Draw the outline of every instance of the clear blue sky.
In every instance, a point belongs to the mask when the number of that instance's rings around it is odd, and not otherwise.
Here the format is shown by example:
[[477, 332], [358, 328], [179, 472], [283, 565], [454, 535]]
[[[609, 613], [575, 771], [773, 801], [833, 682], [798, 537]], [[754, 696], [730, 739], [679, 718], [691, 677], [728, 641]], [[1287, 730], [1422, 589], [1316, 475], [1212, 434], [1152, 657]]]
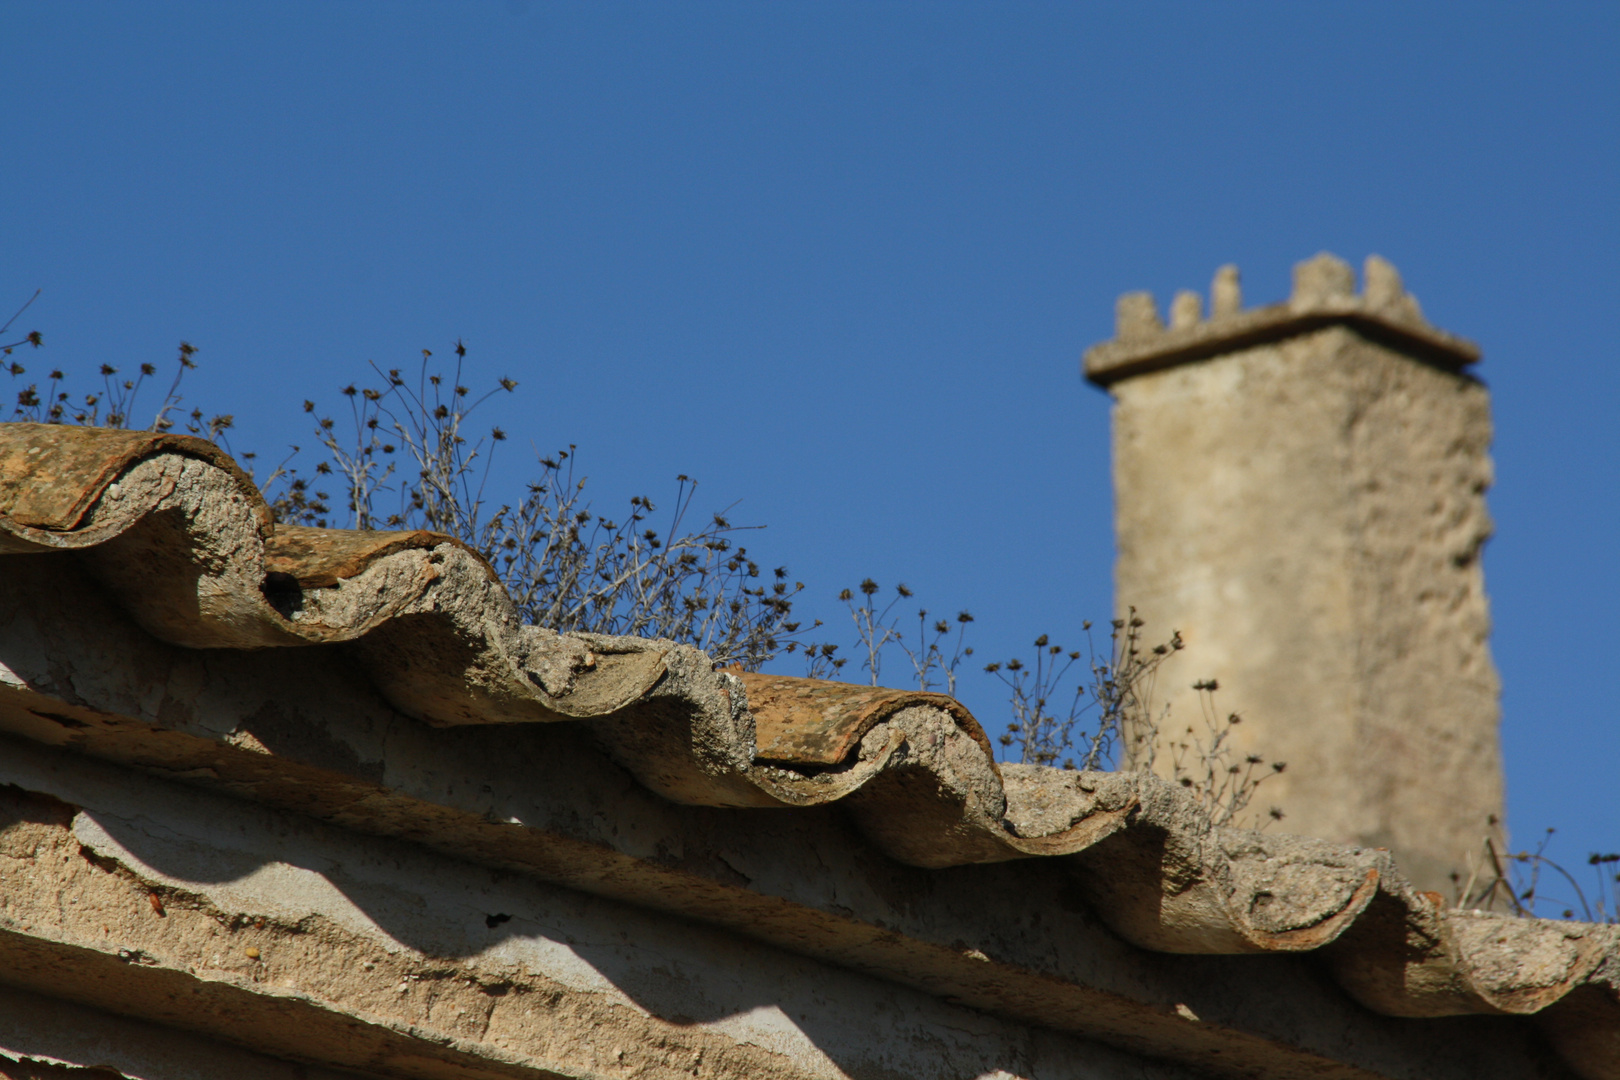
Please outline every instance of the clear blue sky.
[[[1620, 848], [1620, 550], [1620, 4], [544, 4], [7, 4], [0, 303], [45, 291], [24, 322], [47, 336], [36, 367], [167, 362], [182, 337], [201, 347], [189, 401], [238, 416], [235, 447], [263, 452], [306, 438], [298, 403], [364, 376], [368, 358], [393, 366], [465, 338], [477, 379], [509, 374], [523, 386], [489, 415], [512, 431], [505, 479], [517, 480], [527, 448], [577, 443], [600, 502], [669, 494], [677, 471], [702, 479], [702, 501], [771, 527], [752, 544], [765, 562], [789, 564], [824, 619], [843, 618], [833, 594], [864, 576], [908, 583], [927, 604], [975, 612], [979, 659], [1004, 658], [1044, 630], [1066, 644], [1112, 607], [1107, 398], [1077, 375], [1082, 348], [1110, 335], [1113, 298], [1129, 289], [1205, 288], [1219, 263], [1239, 263], [1251, 303], [1282, 299], [1293, 262], [1319, 251], [1390, 257], [1438, 325], [1481, 342], [1497, 417], [1496, 537], [1485, 559], [1504, 685], [1511, 825], [1520, 841], [1556, 824], [1564, 858]], [[999, 684], [975, 674], [960, 695], [991, 725], [1001, 713]]]

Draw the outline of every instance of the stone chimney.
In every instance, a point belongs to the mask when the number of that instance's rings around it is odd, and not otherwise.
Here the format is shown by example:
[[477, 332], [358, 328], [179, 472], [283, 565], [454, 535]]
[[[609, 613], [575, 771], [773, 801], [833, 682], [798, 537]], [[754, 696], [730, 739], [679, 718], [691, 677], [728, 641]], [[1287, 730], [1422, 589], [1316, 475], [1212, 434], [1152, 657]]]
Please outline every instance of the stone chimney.
[[1480, 356], [1476, 346], [1430, 326], [1389, 262], [1370, 256], [1358, 295], [1351, 266], [1325, 253], [1296, 266], [1289, 302], [1244, 311], [1236, 267], [1222, 267], [1215, 276], [1207, 319], [1197, 293], [1178, 293], [1165, 328], [1152, 297], [1138, 292], [1119, 299], [1116, 338], [1087, 350], [1084, 373], [1112, 394], [1118, 610], [1136, 609], [1152, 642], [1179, 630], [1187, 646], [1159, 680], [1159, 699], [1172, 709], [1160, 735], [1155, 770], [1168, 774], [1169, 740], [1203, 724], [1194, 680], [1217, 679], [1216, 706], [1242, 716], [1232, 735], [1239, 751], [1288, 764], [1259, 790], [1255, 810], [1279, 806], [1286, 816], [1274, 829], [1393, 849], [1414, 882], [1450, 895], [1452, 871], [1465, 875], [1502, 812], [1498, 677], [1488, 649], [1489, 616], [1479, 556], [1492, 527], [1483, 498], [1492, 476], [1487, 389], [1466, 370]]

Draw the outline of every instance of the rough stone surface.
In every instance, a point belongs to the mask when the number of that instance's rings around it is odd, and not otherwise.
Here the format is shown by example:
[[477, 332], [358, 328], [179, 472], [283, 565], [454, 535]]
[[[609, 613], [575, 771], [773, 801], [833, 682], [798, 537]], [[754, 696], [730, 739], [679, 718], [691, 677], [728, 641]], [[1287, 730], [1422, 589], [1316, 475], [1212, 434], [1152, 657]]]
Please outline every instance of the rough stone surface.
[[1242, 299], [1240, 275], [1239, 269], [1235, 265], [1227, 264], [1217, 270], [1212, 281], [1211, 294], [1211, 313], [1214, 318], [1221, 319], [1240, 314], [1242, 307]]
[[1171, 306], [1171, 328], [1177, 329], [1195, 326], [1202, 318], [1202, 297], [1197, 293], [1187, 289], [1176, 293]]
[[1319, 303], [1352, 298], [1355, 292], [1355, 275], [1349, 264], [1329, 253], [1324, 252], [1295, 266], [1293, 274], [1293, 288], [1289, 305], [1299, 309], [1308, 309]]
[[1116, 334], [1121, 341], [1128, 341], [1149, 339], [1164, 329], [1156, 305], [1151, 294], [1138, 292], [1121, 296], [1116, 306]]

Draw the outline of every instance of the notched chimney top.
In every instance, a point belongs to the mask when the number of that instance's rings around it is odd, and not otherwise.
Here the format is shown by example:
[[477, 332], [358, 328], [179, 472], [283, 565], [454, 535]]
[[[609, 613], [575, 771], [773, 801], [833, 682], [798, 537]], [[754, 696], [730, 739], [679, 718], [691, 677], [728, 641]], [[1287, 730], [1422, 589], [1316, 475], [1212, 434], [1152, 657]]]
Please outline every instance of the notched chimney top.
[[1209, 318], [1204, 317], [1202, 296], [1192, 291], [1179, 291], [1171, 304], [1169, 326], [1165, 326], [1150, 292], [1125, 293], [1116, 304], [1116, 337], [1087, 349], [1083, 361], [1085, 376], [1103, 386], [1125, 377], [1305, 333], [1333, 324], [1345, 324], [1420, 359], [1455, 371], [1480, 359], [1477, 345], [1437, 329], [1425, 321], [1416, 299], [1406, 291], [1396, 267], [1378, 255], [1368, 256], [1363, 268], [1361, 293], [1357, 293], [1354, 269], [1344, 261], [1325, 251], [1294, 266], [1292, 296], [1284, 303], [1244, 310], [1238, 268], [1222, 265], [1211, 284]]

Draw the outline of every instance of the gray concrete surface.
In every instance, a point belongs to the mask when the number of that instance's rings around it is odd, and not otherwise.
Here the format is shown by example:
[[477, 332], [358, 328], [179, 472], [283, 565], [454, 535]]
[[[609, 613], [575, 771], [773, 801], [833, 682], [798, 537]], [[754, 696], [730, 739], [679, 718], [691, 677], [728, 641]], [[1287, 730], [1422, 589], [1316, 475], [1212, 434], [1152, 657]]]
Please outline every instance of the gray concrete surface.
[[[1178, 1078], [1193, 1074], [1047, 1031], [1009, 1022], [724, 932], [431, 853], [415, 845], [352, 834], [289, 815], [57, 754], [10, 746], [0, 763], [4, 824], [0, 832], [0, 967], [6, 979], [41, 993], [100, 1008], [156, 1022], [162, 1029], [89, 1019], [76, 1043], [63, 1019], [37, 999], [0, 998], [34, 1018], [0, 1036], [0, 1047], [20, 1056], [113, 1066], [136, 1076], [185, 1077], [225, 1068], [244, 1077], [281, 1077], [271, 1062], [211, 1044], [223, 1040], [288, 1058], [389, 1076], [832, 1078], [852, 1077], [1073, 1078]], [[148, 1044], [110, 1053], [132, 1029]], [[206, 1039], [161, 1036], [171, 1027]]]

